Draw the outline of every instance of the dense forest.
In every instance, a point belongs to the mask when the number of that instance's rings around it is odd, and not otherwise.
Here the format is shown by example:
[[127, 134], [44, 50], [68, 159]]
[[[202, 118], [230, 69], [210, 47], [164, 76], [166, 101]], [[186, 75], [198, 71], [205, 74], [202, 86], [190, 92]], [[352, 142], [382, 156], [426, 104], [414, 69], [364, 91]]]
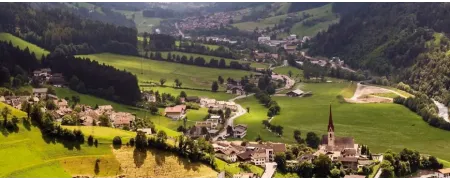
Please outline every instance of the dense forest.
[[70, 88], [81, 93], [86, 93], [91, 94], [108, 99], [128, 104], [132, 104], [140, 100], [141, 95], [139, 90], [137, 77], [128, 72], [119, 70], [113, 67], [100, 64], [96, 61], [92, 61], [89, 59], [76, 58], [72, 56], [53, 56], [51, 54], [47, 60], [50, 64], [53, 71], [62, 73], [69, 83]]
[[[361, 3], [355, 5], [353, 12], [344, 13], [339, 23], [329, 27], [328, 31], [319, 33], [312, 41], [309, 53], [313, 55], [319, 55], [331, 57], [337, 56], [355, 69], [367, 69], [376, 75], [387, 76], [390, 81], [397, 82], [403, 81], [411, 85], [414, 89], [419, 90], [447, 104], [450, 100], [449, 92], [450, 82], [446, 74], [450, 65], [446, 55], [448, 40], [436, 36], [436, 32], [445, 34], [450, 32], [449, 20], [450, 10], [450, 4], [443, 3]], [[342, 12], [344, 7], [340, 3], [333, 7], [333, 11]]]
[[15, 47], [11, 43], [0, 42], [0, 86], [5, 87], [19, 87], [29, 82], [28, 74], [31, 74], [32, 71], [40, 67], [40, 63], [36, 58], [34, 53], [30, 53], [28, 48], [21, 50]]
[[135, 46], [137, 42], [137, 30], [121, 26], [116, 26], [112, 24], [106, 24], [96, 21], [80, 18], [65, 8], [32, 8], [30, 4], [26, 3], [0, 3], [0, 31], [8, 32], [13, 34], [35, 44], [51, 51], [61, 44], [70, 45], [68, 44], [80, 45], [85, 43], [92, 47], [92, 51], [100, 52], [106, 50], [105, 44], [115, 41], [122, 43], [129, 44], [128, 46]]
[[114, 24], [118, 26], [123, 26], [131, 28], [135, 28], [135, 24], [133, 20], [126, 18], [126, 16], [118, 12], [113, 11], [111, 7], [107, 6], [102, 6], [102, 4], [78, 2], [57, 3], [53, 2], [37, 2], [35, 3], [30, 3], [32, 7], [39, 10], [43, 8], [48, 9], [65, 9], [70, 12], [82, 18], [100, 21], [104, 23]]

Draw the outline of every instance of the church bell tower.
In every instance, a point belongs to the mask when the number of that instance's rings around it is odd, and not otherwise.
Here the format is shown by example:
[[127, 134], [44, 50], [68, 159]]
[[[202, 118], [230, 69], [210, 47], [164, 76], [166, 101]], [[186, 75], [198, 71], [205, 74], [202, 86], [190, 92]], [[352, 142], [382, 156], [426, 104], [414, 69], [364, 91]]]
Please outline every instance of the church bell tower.
[[335, 143], [334, 127], [332, 118], [331, 103], [330, 106], [329, 115], [328, 132], [328, 146], [334, 147]]

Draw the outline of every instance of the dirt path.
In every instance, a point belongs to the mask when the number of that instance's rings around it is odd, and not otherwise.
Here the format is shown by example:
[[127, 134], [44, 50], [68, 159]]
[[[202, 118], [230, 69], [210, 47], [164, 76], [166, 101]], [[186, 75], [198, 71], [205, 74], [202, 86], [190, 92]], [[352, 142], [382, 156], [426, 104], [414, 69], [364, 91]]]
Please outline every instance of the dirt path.
[[393, 99], [391, 98], [375, 96], [371, 95], [372, 94], [393, 93], [398, 95], [402, 97], [406, 97], [405, 96], [393, 90], [388, 89], [375, 86], [368, 85], [364, 85], [360, 83], [358, 83], [354, 95], [350, 98], [345, 99], [349, 102], [356, 103], [383, 103], [392, 102]]

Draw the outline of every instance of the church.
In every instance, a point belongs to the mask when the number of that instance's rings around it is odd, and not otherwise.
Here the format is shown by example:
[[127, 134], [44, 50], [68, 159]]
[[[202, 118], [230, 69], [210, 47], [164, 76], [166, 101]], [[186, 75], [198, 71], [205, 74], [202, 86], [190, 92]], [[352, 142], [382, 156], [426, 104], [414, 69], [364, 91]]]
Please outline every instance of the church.
[[314, 155], [324, 154], [329, 156], [332, 161], [340, 161], [346, 166], [353, 169], [357, 166], [360, 155], [360, 150], [359, 145], [354, 143], [354, 137], [341, 137], [335, 136], [335, 129], [333, 121], [332, 114], [331, 106], [330, 104], [329, 115], [328, 126], [327, 130], [327, 134], [322, 136], [322, 140], [319, 146], [319, 150]]

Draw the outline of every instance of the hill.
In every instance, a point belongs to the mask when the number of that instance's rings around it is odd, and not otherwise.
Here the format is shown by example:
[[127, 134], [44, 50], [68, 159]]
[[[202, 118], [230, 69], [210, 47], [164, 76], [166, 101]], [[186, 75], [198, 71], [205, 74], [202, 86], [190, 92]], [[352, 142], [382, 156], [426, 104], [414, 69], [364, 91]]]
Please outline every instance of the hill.
[[[317, 4], [308, 8], [308, 6], [302, 7], [301, 3], [296, 4], [297, 8], [293, 7], [292, 3], [276, 3], [272, 5], [279, 8], [266, 12], [271, 16], [252, 21], [247, 21], [239, 22], [232, 25], [242, 30], [247, 31], [252, 31], [256, 28], [260, 29], [274, 29], [265, 33], [270, 34], [275, 33], [277, 36], [277, 38], [283, 38], [290, 34], [295, 34], [300, 37], [307, 36], [314, 36], [319, 32], [327, 29], [329, 25], [339, 22], [339, 15], [332, 11], [333, 3]], [[283, 27], [276, 27], [285, 22], [288, 22], [287, 25], [283, 25]], [[279, 30], [276, 32], [271, 32], [274, 30]], [[298, 11], [293, 10], [298, 8]], [[292, 20], [296, 18], [299, 20]], [[307, 17], [303, 15], [309, 15]]]
[[[0, 152], [3, 156], [0, 159], [0, 177], [18, 178], [68, 178], [74, 176], [80, 175], [92, 177], [114, 177], [123, 174], [127, 177], [174, 177], [174, 174], [178, 174], [177, 177], [217, 177], [217, 172], [207, 166], [200, 163], [189, 162], [188, 160], [177, 156], [171, 153], [161, 151], [154, 149], [150, 149], [144, 152], [139, 152], [138, 158], [135, 151], [129, 147], [123, 147], [119, 149], [113, 149], [111, 145], [111, 139], [116, 135], [124, 137], [123, 141], [135, 136], [134, 132], [125, 131], [104, 127], [79, 127], [86, 134], [90, 134], [94, 133], [94, 137], [99, 139], [99, 146], [90, 146], [85, 143], [78, 146], [71, 146], [70, 143], [48, 142], [36, 126], [21, 122], [19, 124], [19, 128], [16, 132], [12, 132], [2, 129], [2, 136], [0, 136]], [[12, 110], [12, 115], [19, 117], [26, 117], [25, 113], [8, 106]], [[99, 167], [97, 172], [95, 169], [95, 162], [99, 159]], [[0, 108], [7, 106], [0, 102]], [[77, 127], [64, 127], [74, 129]], [[154, 169], [157, 164], [158, 168]], [[144, 172], [152, 172], [151, 174]]]
[[417, 115], [413, 112], [401, 105], [389, 103], [367, 104], [360, 104], [340, 103], [337, 96], [341, 94], [348, 96], [352, 94], [351, 89], [355, 89], [350, 82], [344, 82], [340, 83], [307, 83], [301, 84], [303, 91], [312, 91], [312, 97], [295, 98], [275, 96], [271, 98], [276, 101], [281, 108], [280, 115], [275, 116], [271, 124], [284, 126], [283, 136], [279, 137], [265, 129], [262, 123], [263, 120], [267, 120], [267, 108], [260, 104], [257, 99], [252, 97], [235, 101], [244, 107], [250, 107], [250, 113], [244, 115], [236, 119], [235, 123], [240, 123], [247, 124], [249, 129], [245, 138], [249, 140], [255, 140], [259, 133], [264, 141], [269, 141], [295, 143], [293, 136], [293, 131], [297, 129], [301, 130], [302, 137], [306, 137], [307, 132], [314, 132], [321, 136], [327, 131], [328, 115], [328, 108], [331, 102], [333, 113], [333, 120], [335, 124], [336, 132], [337, 136], [351, 136], [355, 138], [355, 142], [359, 144], [367, 144], [373, 152], [383, 152], [389, 149], [396, 151], [406, 148], [414, 149], [424, 153], [433, 155], [448, 160], [450, 157], [448, 153], [450, 147], [446, 146], [450, 141], [447, 137], [449, 132], [436, 128], [430, 126]]
[[[98, 61], [98, 62], [113, 66], [119, 69], [124, 69], [134, 74], [138, 77], [139, 83], [141, 85], [147, 84], [151, 82], [158, 83], [161, 78], [166, 78], [168, 86], [172, 86], [175, 79], [179, 79], [183, 83], [182, 87], [210, 89], [212, 82], [217, 80], [218, 76], [221, 75], [225, 79], [229, 77], [236, 79], [240, 79], [240, 78], [251, 74], [251, 72], [241, 70], [223, 69], [200, 67], [196, 66], [160, 61], [150, 60], [132, 56], [126, 56], [107, 53], [101, 53], [103, 54], [79, 55], [77, 57], [87, 58]], [[141, 74], [141, 67], [142, 65], [143, 74]], [[223, 86], [220, 90], [224, 90]]]
[[[450, 64], [447, 59], [448, 45], [448, 38], [445, 34], [450, 30], [445, 24], [450, 21], [447, 18], [450, 14], [447, 10], [450, 5], [445, 3], [364, 3], [364, 5], [351, 12], [344, 15], [339, 23], [330, 27], [327, 32], [321, 33], [313, 40], [309, 53], [313, 55], [320, 55], [328, 57], [338, 56], [348, 64], [356, 69], [370, 70], [374, 75], [386, 76], [395, 83], [402, 81], [412, 86], [415, 90], [419, 90], [447, 104], [450, 100], [447, 85], [449, 81], [444, 76]], [[334, 8], [333, 11], [339, 11], [339, 8]], [[345, 5], [340, 8], [345, 10]], [[441, 35], [435, 33], [442, 33]]]
[[18, 46], [19, 48], [23, 50], [27, 48], [29, 49], [29, 51], [34, 53], [37, 59], [41, 59], [43, 55], [45, 56], [49, 54], [50, 53], [46, 50], [36, 45], [26, 41], [13, 35], [9, 33], [0, 33], [0, 41], [9, 42], [11, 42], [14, 46]]

